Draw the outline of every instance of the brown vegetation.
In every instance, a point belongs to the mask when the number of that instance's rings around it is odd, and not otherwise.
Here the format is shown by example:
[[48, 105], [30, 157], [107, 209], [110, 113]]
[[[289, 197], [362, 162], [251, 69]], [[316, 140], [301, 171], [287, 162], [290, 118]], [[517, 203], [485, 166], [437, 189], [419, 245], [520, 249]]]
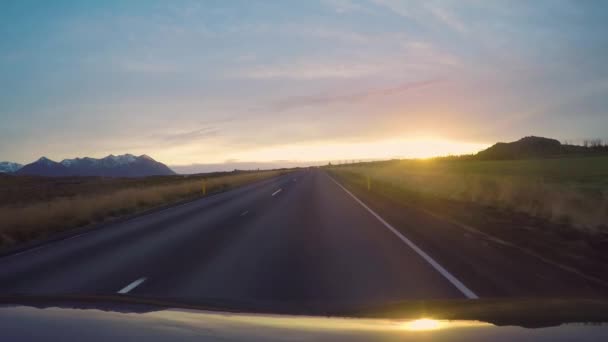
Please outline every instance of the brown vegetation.
[[275, 176], [286, 171], [262, 171], [254, 172], [228, 173], [209, 177], [197, 176], [154, 177], [139, 179], [70, 178], [62, 179], [55, 179], [31, 177], [3, 177], [0, 181], [0, 190], [3, 195], [0, 210], [0, 247], [5, 247], [26, 241], [47, 236], [53, 233], [145, 210], [157, 206], [191, 198], [195, 198], [207, 194], [236, 187], [259, 180]]
[[333, 170], [353, 182], [365, 185], [369, 181], [373, 185], [402, 192], [404, 196], [413, 200], [426, 197], [473, 203], [526, 214], [535, 217], [593, 232], [599, 230], [608, 230], [608, 158], [604, 157], [508, 161], [489, 161], [411, 160], [343, 166]]

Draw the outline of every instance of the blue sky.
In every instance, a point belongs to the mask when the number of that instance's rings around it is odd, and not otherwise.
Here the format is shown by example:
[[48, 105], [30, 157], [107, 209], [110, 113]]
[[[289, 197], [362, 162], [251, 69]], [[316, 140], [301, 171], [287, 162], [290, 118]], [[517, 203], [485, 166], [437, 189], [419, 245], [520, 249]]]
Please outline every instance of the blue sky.
[[57, 160], [78, 156], [101, 157], [111, 153], [145, 153], [171, 165], [199, 164], [193, 170], [234, 163], [404, 157], [470, 152], [497, 141], [510, 141], [526, 135], [541, 135], [561, 139], [606, 138], [608, 94], [608, 4], [603, 1], [453, 1], [330, 0], [317, 1], [3, 1], [0, 5], [0, 159], [27, 163], [43, 155]]

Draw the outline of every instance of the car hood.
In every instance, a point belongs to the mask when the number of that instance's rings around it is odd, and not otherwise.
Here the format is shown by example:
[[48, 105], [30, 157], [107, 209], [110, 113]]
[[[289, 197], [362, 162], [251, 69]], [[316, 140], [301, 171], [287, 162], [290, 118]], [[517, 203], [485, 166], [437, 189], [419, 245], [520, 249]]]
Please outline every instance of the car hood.
[[608, 340], [608, 302], [603, 300], [581, 299], [456, 300], [444, 301], [409, 301], [364, 308], [343, 307], [323, 312], [308, 312], [304, 309], [298, 314], [273, 313], [250, 309], [246, 312], [237, 310], [238, 305], [215, 302], [195, 304], [126, 296], [73, 296], [37, 297], [0, 297], [0, 328], [2, 339], [8, 341], [41, 340], [48, 341], [85, 340], [89, 342], [113, 340], [136, 340], [157, 341], [192, 340], [267, 341], [318, 340], [341, 341], [393, 340], [474, 341], [478, 340], [499, 341], [589, 341]]

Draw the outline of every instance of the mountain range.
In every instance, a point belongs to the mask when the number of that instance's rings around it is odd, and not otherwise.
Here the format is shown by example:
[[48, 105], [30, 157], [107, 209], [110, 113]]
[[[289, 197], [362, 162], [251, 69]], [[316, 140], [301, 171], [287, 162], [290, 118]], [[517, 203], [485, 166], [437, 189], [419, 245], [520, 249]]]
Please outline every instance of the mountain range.
[[15, 172], [20, 169], [23, 165], [21, 164], [10, 162], [0, 162], [0, 173], [11, 173]]
[[20, 164], [5, 162], [0, 163], [0, 172], [11, 173], [18, 175], [33, 175], [54, 177], [67, 176], [92, 176], [115, 177], [141, 177], [157, 175], [172, 175], [176, 173], [164, 164], [156, 161], [147, 155], [135, 156], [131, 154], [117, 155], [112, 155], [99, 159], [86, 157], [82, 158], [67, 159], [57, 162], [43, 157], [32, 163], [22, 166]]

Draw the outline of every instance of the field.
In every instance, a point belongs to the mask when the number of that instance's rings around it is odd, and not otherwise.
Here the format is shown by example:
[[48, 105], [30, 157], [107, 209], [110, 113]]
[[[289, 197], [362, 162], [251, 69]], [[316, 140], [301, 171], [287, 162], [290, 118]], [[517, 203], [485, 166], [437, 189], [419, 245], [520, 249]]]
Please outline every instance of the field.
[[202, 196], [240, 186], [245, 184], [275, 176], [288, 171], [260, 171], [252, 172], [220, 173], [208, 175], [186, 176], [172, 176], [137, 178], [115, 178], [81, 177], [54, 178], [0, 175], [0, 248], [7, 248], [16, 244], [35, 239], [40, 239], [52, 234], [93, 223], [96, 223], [170, 203]]
[[439, 201], [469, 203], [514, 213], [523, 214], [572, 228], [592, 234], [596, 232], [608, 230], [608, 157], [582, 157], [576, 158], [494, 161], [456, 160], [405, 160], [332, 166], [331, 171], [348, 182], [375, 191], [399, 193], [400, 197], [411, 204], [425, 205]]

